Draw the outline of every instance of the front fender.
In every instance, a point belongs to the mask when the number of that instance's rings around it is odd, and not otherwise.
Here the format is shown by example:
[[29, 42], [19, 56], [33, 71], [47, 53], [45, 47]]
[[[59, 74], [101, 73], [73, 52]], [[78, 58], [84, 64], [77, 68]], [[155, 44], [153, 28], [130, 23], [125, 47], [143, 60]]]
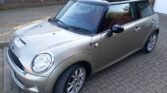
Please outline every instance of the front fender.
[[79, 62], [84, 61], [88, 62], [91, 66], [92, 70], [92, 73], [94, 73], [95, 66], [95, 62], [94, 61], [89, 55], [85, 54], [78, 54], [74, 55], [66, 59], [55, 67], [55, 68], [48, 78], [46, 86], [47, 86], [45, 90], [49, 93], [52, 93], [54, 86], [56, 82], [62, 73], [69, 67], [74, 64]]

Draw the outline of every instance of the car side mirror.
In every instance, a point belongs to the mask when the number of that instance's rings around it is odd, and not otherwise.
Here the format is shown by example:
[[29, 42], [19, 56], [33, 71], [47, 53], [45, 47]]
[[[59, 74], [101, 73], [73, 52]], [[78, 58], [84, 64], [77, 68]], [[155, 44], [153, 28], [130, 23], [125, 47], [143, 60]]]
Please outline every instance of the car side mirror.
[[121, 26], [116, 24], [117, 25], [114, 25], [108, 33], [107, 36], [110, 37], [114, 34], [112, 33], [120, 33], [124, 31], [124, 27]]

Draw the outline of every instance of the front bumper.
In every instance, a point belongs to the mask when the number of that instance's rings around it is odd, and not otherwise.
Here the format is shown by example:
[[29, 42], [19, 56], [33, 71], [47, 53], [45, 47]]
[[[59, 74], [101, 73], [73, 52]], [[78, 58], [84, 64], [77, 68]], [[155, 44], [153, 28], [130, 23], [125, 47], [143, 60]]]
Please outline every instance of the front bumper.
[[10, 58], [8, 53], [8, 49], [5, 50], [6, 56], [6, 60], [10, 66], [11, 68], [11, 74], [13, 79], [18, 86], [23, 89], [31, 92], [40, 93], [38, 92], [43, 93], [47, 93], [46, 89], [45, 91], [45, 86], [47, 83], [47, 81], [48, 77], [43, 77], [32, 75], [24, 71], [23, 71], [14, 64]]

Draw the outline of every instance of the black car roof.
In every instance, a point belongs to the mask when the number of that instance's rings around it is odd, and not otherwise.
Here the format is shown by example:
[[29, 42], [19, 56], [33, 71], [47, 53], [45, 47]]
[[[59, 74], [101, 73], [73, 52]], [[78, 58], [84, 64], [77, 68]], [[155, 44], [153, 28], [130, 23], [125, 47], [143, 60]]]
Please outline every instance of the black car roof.
[[85, 2], [98, 4], [107, 5], [121, 3], [131, 2], [142, 1], [149, 1], [147, 0], [75, 0], [73, 1], [78, 1]]

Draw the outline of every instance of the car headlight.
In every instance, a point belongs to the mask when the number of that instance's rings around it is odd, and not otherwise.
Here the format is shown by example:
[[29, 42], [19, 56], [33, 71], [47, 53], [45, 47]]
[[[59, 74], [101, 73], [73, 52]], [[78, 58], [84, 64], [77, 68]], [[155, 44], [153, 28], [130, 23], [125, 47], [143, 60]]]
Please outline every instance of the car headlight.
[[32, 65], [33, 72], [34, 71], [38, 73], [43, 72], [47, 70], [52, 66], [54, 61], [54, 57], [53, 54], [49, 53], [42, 53], [38, 55], [34, 58]]

